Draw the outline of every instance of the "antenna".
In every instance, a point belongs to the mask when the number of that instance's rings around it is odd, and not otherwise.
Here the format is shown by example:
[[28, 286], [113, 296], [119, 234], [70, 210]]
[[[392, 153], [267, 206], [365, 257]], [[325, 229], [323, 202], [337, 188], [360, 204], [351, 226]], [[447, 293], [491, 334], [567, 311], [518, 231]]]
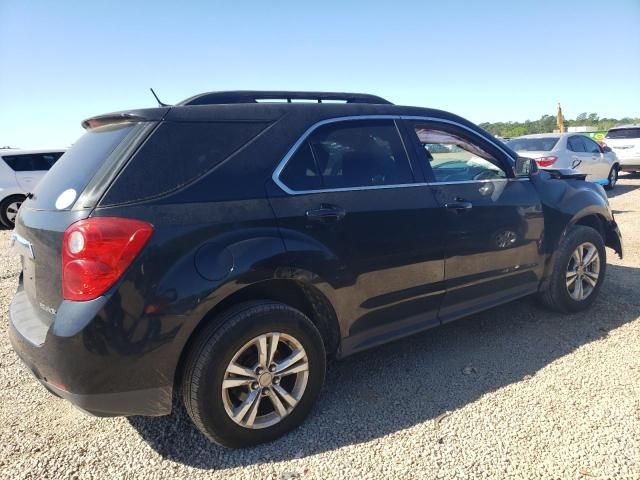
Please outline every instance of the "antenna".
[[170, 106], [170, 105], [163, 103], [158, 97], [152, 87], [150, 90], [153, 95], [158, 103], [159, 106], [162, 107], [166, 107]]

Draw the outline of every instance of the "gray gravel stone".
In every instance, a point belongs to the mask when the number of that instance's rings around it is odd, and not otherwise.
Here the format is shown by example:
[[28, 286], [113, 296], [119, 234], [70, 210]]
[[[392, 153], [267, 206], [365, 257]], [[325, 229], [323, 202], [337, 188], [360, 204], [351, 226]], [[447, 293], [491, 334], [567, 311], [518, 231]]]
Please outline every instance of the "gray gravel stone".
[[178, 478], [289, 479], [548, 478], [588, 479], [605, 478], [640, 479], [640, 196], [640, 178], [623, 175], [610, 200], [625, 237], [626, 256], [622, 262], [609, 251], [608, 279], [594, 308], [582, 315], [564, 316], [544, 311], [528, 298], [332, 364], [319, 404], [303, 427], [276, 442], [250, 449], [231, 451], [210, 444], [191, 424], [180, 406], [170, 417], [97, 419], [86, 415], [46, 392], [29, 374], [11, 350], [6, 333], [8, 306], [16, 286], [19, 264], [5, 252], [9, 231], [0, 231], [0, 478], [23, 479], [74, 478], [83, 479], [120, 478], [173, 479]]

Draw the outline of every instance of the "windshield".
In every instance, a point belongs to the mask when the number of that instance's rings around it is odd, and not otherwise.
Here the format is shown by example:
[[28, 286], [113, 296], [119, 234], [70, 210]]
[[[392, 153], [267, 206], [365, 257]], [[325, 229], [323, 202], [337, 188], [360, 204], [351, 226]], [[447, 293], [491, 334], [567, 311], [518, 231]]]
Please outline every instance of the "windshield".
[[506, 142], [506, 145], [516, 152], [529, 151], [550, 151], [554, 148], [560, 137], [540, 137], [538, 138], [518, 138], [512, 139]]
[[617, 129], [612, 129], [607, 133], [605, 138], [610, 139], [636, 139], [640, 138], [640, 128], [621, 128]]

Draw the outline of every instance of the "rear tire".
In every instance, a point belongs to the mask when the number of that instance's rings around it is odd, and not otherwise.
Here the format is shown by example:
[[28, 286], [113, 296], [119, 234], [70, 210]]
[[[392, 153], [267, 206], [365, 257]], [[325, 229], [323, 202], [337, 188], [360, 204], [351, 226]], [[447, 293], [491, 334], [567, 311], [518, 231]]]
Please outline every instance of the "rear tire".
[[607, 190], [612, 190], [614, 189], [618, 179], [619, 169], [618, 165], [613, 165], [609, 173], [608, 179], [608, 183], [603, 187]]
[[[274, 440], [301, 424], [309, 413], [319, 394], [324, 381], [326, 365], [326, 355], [321, 335], [313, 323], [301, 312], [287, 305], [270, 301], [258, 301], [241, 304], [223, 313], [220, 318], [203, 329], [188, 355], [182, 385], [183, 402], [189, 415], [198, 429], [212, 441], [224, 447], [240, 448]], [[290, 364], [285, 363], [294, 358], [298, 359]]]
[[583, 311], [591, 306], [598, 294], [605, 277], [606, 269], [606, 255], [604, 242], [599, 232], [592, 228], [580, 225], [576, 225], [571, 228], [559, 245], [552, 260], [551, 272], [547, 281], [540, 293], [541, 302], [552, 310], [567, 313]]
[[11, 195], [0, 202], [0, 222], [8, 228], [14, 228], [15, 224], [15, 220], [17, 216], [18, 210], [20, 206], [24, 201], [26, 197], [22, 195]]

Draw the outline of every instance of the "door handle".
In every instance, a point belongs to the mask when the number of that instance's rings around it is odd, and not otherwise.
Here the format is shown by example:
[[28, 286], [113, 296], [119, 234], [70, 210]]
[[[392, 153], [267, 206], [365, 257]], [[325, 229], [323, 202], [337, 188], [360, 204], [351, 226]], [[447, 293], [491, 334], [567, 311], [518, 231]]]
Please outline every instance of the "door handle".
[[309, 221], [319, 223], [330, 223], [337, 222], [343, 219], [346, 215], [346, 211], [342, 208], [338, 206], [332, 205], [321, 205], [319, 208], [306, 211], [306, 216]]
[[456, 198], [453, 202], [449, 202], [444, 205], [446, 209], [454, 210], [459, 213], [469, 210], [473, 207], [472, 203], [464, 200]]

